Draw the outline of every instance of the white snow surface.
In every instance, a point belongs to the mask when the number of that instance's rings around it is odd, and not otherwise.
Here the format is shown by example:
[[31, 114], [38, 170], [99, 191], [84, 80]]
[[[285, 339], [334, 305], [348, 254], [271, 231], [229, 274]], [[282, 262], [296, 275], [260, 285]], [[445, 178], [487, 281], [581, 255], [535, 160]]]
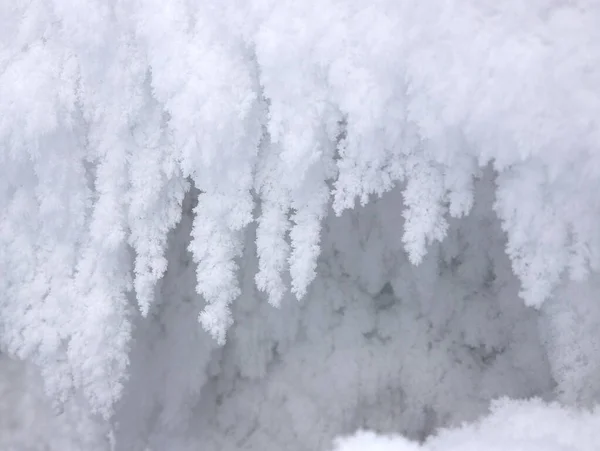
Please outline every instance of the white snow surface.
[[[143, 451], [328, 450], [336, 437], [360, 430], [379, 431], [368, 446], [463, 446], [501, 446], [490, 427], [500, 418], [516, 449], [587, 450], [586, 433], [598, 416], [584, 412], [600, 402], [600, 97], [600, 1], [591, 0], [16, 0], [0, 2], [0, 402], [0, 445], [15, 449]], [[459, 428], [488, 414], [491, 400], [507, 397], [482, 422]], [[407, 437], [390, 441], [387, 434]]]
[[593, 451], [599, 449], [598, 438], [598, 429], [600, 425], [600, 411], [587, 411], [583, 412], [565, 408], [554, 404], [544, 404], [538, 400], [520, 401], [499, 400], [493, 403], [490, 414], [478, 422], [453, 429], [446, 429], [438, 432], [423, 443], [412, 442], [400, 436], [380, 435], [366, 431], [360, 431], [351, 437], [337, 440], [333, 451]]

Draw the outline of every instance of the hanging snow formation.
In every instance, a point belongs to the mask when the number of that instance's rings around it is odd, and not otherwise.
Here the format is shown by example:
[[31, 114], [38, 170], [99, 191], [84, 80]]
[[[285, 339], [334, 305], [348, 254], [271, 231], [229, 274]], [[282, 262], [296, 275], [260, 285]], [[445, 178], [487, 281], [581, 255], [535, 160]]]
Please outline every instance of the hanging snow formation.
[[[275, 336], [280, 355], [286, 341], [326, 331], [334, 311], [312, 313], [300, 323], [298, 309], [328, 309], [345, 295], [340, 281], [347, 277], [371, 299], [389, 285], [397, 301], [405, 289], [422, 302], [437, 295], [406, 286], [410, 265], [398, 273], [399, 258], [418, 266], [414, 277], [441, 281], [439, 264], [458, 269], [463, 258], [484, 259], [467, 262], [461, 275], [472, 288], [488, 279], [482, 271], [493, 261], [495, 281], [517, 276], [523, 303], [539, 308], [543, 344], [560, 396], [573, 401], [600, 393], [594, 384], [596, 339], [571, 331], [575, 321], [594, 332], [600, 313], [592, 299], [600, 263], [599, 201], [600, 177], [600, 3], [590, 0], [570, 2], [518, 1], [269, 0], [31, 1], [3, 2], [0, 11], [0, 349], [40, 367], [48, 392], [61, 403], [81, 391], [94, 410], [109, 418], [127, 394], [127, 376], [136, 377], [136, 353], [151, 352], [131, 334], [152, 334], [152, 318], [184, 318], [165, 292], [170, 266], [191, 251], [194, 290], [187, 294], [186, 314], [196, 316], [215, 342], [195, 330], [180, 339], [200, 343], [198, 367], [183, 378], [202, 373], [194, 392], [223, 368], [207, 369], [213, 352], [245, 353], [245, 332], [265, 328], [261, 353]], [[353, 261], [352, 250], [364, 232], [365, 211], [331, 238], [327, 230], [352, 218], [358, 201], [365, 209], [381, 194], [387, 207], [374, 207], [383, 237], [364, 248], [364, 261]], [[169, 234], [185, 221], [192, 221], [178, 254], [169, 256]], [[435, 319], [454, 314], [438, 302], [413, 314]], [[495, 249], [485, 256], [486, 238], [505, 250], [511, 266], [502, 265]], [[324, 275], [336, 259], [352, 267], [335, 274], [329, 286]], [[478, 183], [488, 213], [473, 213]], [[513, 304], [496, 308], [526, 317], [534, 314]], [[518, 337], [484, 338], [487, 353], [495, 342], [507, 344]], [[186, 196], [193, 201], [193, 214], [182, 216]], [[269, 327], [256, 312], [279, 318]], [[485, 287], [497, 299], [500, 288], [487, 281]], [[267, 367], [257, 363], [252, 376], [264, 375]], [[263, 310], [262, 298], [283, 310]], [[287, 331], [275, 324], [289, 313]], [[534, 385], [543, 392], [551, 382], [539, 380]], [[306, 304], [291, 305], [290, 292]], [[566, 350], [577, 348], [580, 355], [574, 360]], [[368, 334], [372, 326], [353, 324]], [[346, 304], [335, 307], [349, 315]]]

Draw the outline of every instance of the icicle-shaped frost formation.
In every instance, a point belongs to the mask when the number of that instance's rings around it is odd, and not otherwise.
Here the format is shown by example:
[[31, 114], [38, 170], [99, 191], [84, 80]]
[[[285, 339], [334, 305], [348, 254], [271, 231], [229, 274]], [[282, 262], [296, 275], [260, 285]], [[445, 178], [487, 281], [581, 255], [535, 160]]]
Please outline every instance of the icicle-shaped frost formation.
[[[340, 143], [337, 164], [339, 174], [335, 182], [333, 209], [339, 214], [345, 209], [354, 207], [356, 198], [364, 205], [372, 194], [380, 195], [389, 190], [404, 176], [404, 156], [415, 150], [418, 143], [407, 120], [406, 87], [403, 81], [402, 42], [393, 37], [400, 21], [391, 3], [365, 11], [361, 4], [348, 5], [342, 14], [347, 19], [334, 28], [328, 27], [326, 38], [319, 45], [320, 57], [327, 62], [327, 79], [335, 104], [339, 106], [344, 118], [343, 138]], [[396, 54], [399, 58], [390, 61], [388, 54]]]
[[[326, 182], [335, 175], [334, 161], [336, 126], [340, 115], [330, 101], [323, 76], [315, 64], [312, 52], [313, 40], [320, 35], [321, 29], [315, 34], [306, 34], [302, 25], [294, 26], [295, 17], [300, 11], [288, 5], [273, 5], [271, 14], [260, 27], [256, 37], [256, 52], [264, 94], [269, 103], [268, 137], [272, 143], [272, 149], [279, 153], [278, 157], [269, 157], [259, 173], [261, 190], [266, 194], [265, 209], [262, 214], [257, 232], [260, 271], [256, 278], [260, 287], [269, 293], [271, 303], [278, 305], [283, 292], [279, 276], [269, 279], [275, 268], [288, 269], [291, 277], [291, 290], [298, 298], [302, 298], [316, 274], [316, 261], [319, 251], [321, 223], [327, 211], [329, 199], [329, 188]], [[282, 257], [288, 252], [286, 245], [280, 250], [268, 251], [265, 245], [268, 241], [267, 233], [274, 237], [284, 237], [290, 224], [289, 235], [290, 249], [286, 268], [282, 266]], [[290, 211], [289, 222], [282, 217]]]
[[[207, 305], [200, 316], [201, 323], [222, 344], [225, 340], [225, 334], [232, 321], [229, 305], [239, 294], [236, 258], [241, 257], [243, 228], [252, 220], [253, 202], [251, 193], [255, 160], [262, 131], [263, 111], [259, 95], [259, 87], [251, 50], [212, 14], [210, 1], [195, 10], [189, 10], [184, 2], [158, 2], [138, 6], [144, 28], [139, 30], [147, 43], [155, 93], [170, 115], [169, 126], [173, 132], [174, 145], [180, 152], [181, 169], [186, 177], [190, 177], [200, 193], [197, 204], [190, 248], [198, 265], [197, 276], [197, 291], [205, 297]], [[174, 50], [163, 42], [178, 42], [178, 48]]]
[[71, 362], [66, 362], [65, 347], [74, 329], [68, 314], [78, 300], [73, 291], [72, 277], [87, 229], [86, 217], [90, 194], [84, 164], [86, 149], [82, 146], [79, 125], [81, 115], [77, 102], [76, 89], [79, 72], [78, 62], [56, 29], [44, 25], [55, 17], [49, 5], [35, 1], [24, 5], [3, 4], [0, 8], [0, 98], [0, 280], [0, 348], [22, 359], [28, 359], [41, 366], [46, 379], [46, 390], [58, 399], [64, 400], [71, 389]]
[[154, 289], [157, 282], [167, 270], [167, 261], [164, 255], [166, 250], [167, 234], [177, 224], [181, 217], [181, 209], [184, 196], [189, 187], [183, 176], [174, 152], [171, 136], [167, 131], [164, 111], [153, 98], [149, 88], [151, 80], [147, 81], [141, 94], [146, 99], [132, 131], [135, 148], [129, 159], [129, 177], [130, 181], [128, 220], [131, 230], [129, 241], [136, 253], [134, 271], [135, 275], [134, 286], [138, 304], [143, 315], [147, 316], [154, 298]]
[[258, 270], [255, 277], [256, 286], [261, 290], [267, 293], [269, 301], [273, 306], [279, 306], [287, 288], [283, 280], [283, 274], [286, 268], [290, 252], [290, 247], [286, 239], [286, 235], [291, 226], [288, 217], [290, 198], [289, 192], [280, 181], [284, 179], [283, 169], [279, 163], [281, 153], [280, 146], [272, 143], [267, 139], [260, 145], [259, 160], [256, 170], [255, 183], [255, 189], [260, 197], [260, 214], [257, 220], [258, 224], [256, 232], [256, 250], [258, 258]]
[[[128, 244], [131, 227], [128, 221], [128, 190], [130, 185], [129, 170], [131, 155], [137, 151], [131, 130], [144, 107], [143, 85], [147, 75], [142, 57], [131, 44], [127, 36], [120, 36], [115, 29], [108, 27], [103, 43], [97, 48], [98, 54], [106, 55], [103, 68], [98, 60], [82, 61], [82, 78], [81, 101], [88, 126], [87, 145], [90, 152], [89, 164], [94, 167], [94, 185], [95, 199], [89, 225], [89, 234], [82, 251], [75, 278], [75, 287], [79, 300], [70, 314], [75, 327], [68, 348], [69, 359], [75, 363], [73, 377], [77, 387], [81, 387], [93, 406], [106, 417], [111, 416], [113, 404], [120, 398], [127, 366], [131, 327], [129, 317], [129, 297], [133, 291], [132, 260]], [[100, 5], [100, 13], [111, 14]], [[128, 71], [121, 71], [127, 62]]]

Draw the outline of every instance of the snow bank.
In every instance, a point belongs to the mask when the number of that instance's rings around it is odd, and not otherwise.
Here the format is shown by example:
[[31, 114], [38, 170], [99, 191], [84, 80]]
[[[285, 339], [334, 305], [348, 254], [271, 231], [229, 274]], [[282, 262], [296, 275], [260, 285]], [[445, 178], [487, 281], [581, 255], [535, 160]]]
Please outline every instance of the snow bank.
[[514, 401], [503, 399], [493, 403], [490, 415], [475, 423], [463, 425], [457, 428], [441, 430], [422, 444], [395, 435], [378, 435], [372, 432], [360, 431], [351, 437], [336, 440], [334, 451], [597, 451], [600, 447], [600, 411], [580, 411], [562, 407], [557, 404], [546, 404], [538, 400], [524, 401]]

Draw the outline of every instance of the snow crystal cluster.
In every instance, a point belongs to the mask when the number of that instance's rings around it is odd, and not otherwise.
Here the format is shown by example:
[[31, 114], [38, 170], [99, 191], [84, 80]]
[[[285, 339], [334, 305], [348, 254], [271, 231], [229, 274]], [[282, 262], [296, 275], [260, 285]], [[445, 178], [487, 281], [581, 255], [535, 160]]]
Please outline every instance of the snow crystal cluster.
[[[361, 429], [404, 435], [414, 442], [360, 435], [339, 445], [339, 450], [452, 450], [464, 445], [543, 450], [545, 437], [523, 429], [535, 423], [559, 424], [569, 438], [557, 438], [558, 449], [592, 450], [588, 438], [599, 415], [568, 412], [600, 402], [600, 227], [600, 3], [596, 1], [308, 0], [20, 0], [0, 2], [0, 353], [30, 364], [0, 377], [26, 398], [5, 401], [15, 405], [39, 394], [36, 370], [68, 436], [74, 449], [151, 450], [297, 450], [331, 449], [334, 437]], [[532, 403], [497, 404], [491, 415], [473, 426], [441, 433], [418, 445], [440, 427], [451, 427], [486, 414], [491, 399], [502, 397], [551, 399], [569, 407]], [[516, 439], [503, 445], [487, 432], [499, 421]]]

